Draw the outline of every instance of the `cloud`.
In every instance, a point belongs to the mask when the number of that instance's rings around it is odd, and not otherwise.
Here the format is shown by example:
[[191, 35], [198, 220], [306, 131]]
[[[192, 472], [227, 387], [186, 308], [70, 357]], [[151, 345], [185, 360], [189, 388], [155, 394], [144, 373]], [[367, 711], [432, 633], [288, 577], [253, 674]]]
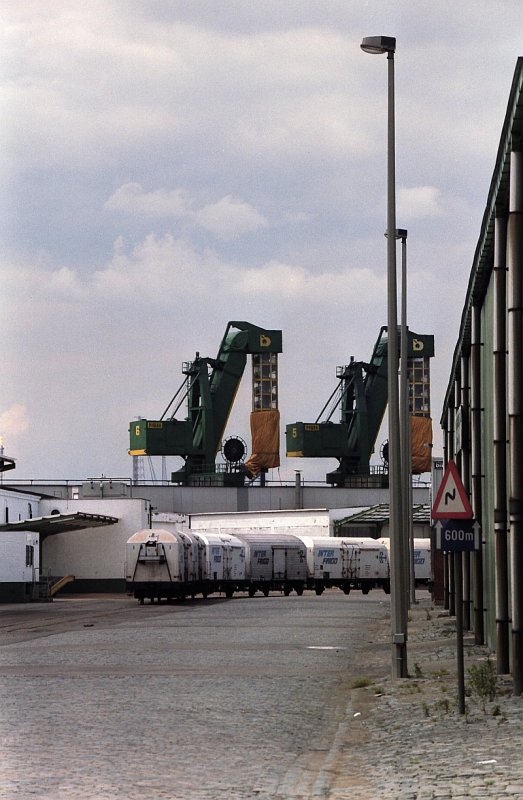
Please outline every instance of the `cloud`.
[[427, 217], [439, 217], [445, 214], [444, 210], [442, 194], [440, 190], [433, 186], [420, 186], [416, 187], [399, 187], [397, 194], [397, 205], [398, 217], [405, 219], [415, 219]]
[[186, 216], [189, 212], [186, 202], [180, 189], [172, 190], [158, 189], [154, 191], [145, 192], [139, 182], [131, 182], [122, 185], [111, 195], [104, 205], [105, 209], [111, 211], [120, 211], [135, 215], [154, 218], [172, 217], [176, 218]]
[[215, 251], [208, 249], [200, 250], [184, 239], [168, 234], [161, 236], [150, 234], [131, 248], [120, 238], [115, 243], [113, 258], [93, 276], [92, 287], [100, 296], [110, 298], [112, 303], [127, 297], [134, 302], [138, 285], [141, 298], [156, 305], [164, 305], [177, 302], [185, 295], [187, 302], [206, 301], [213, 304], [222, 294], [225, 303], [228, 295], [223, 293], [222, 286], [234, 287], [234, 298], [254, 298], [261, 303], [264, 297], [274, 302], [297, 304], [309, 303], [310, 307], [345, 301], [349, 296], [353, 308], [373, 305], [375, 297], [384, 291], [384, 276], [369, 268], [348, 264], [336, 271], [328, 268], [312, 270], [301, 265], [285, 263], [274, 259], [248, 267], [220, 257]]
[[207, 205], [196, 212], [195, 217], [198, 223], [207, 230], [224, 239], [229, 239], [268, 227], [268, 220], [249, 204], [235, 199], [229, 194], [216, 203]]
[[[368, 357], [386, 314], [386, 62], [360, 53], [361, 35], [371, 34], [376, 12], [357, 0], [229, 2], [217, 14], [214, 4], [200, 0], [188, 3], [58, 0], [5, 0], [3, 6], [1, 95], [5, 119], [1, 169], [5, 175], [1, 214], [7, 239], [2, 258], [3, 330], [2, 386], [5, 408], [26, 405], [29, 428], [17, 444], [28, 465], [26, 475], [124, 473], [127, 468], [126, 422], [135, 414], [155, 414], [178, 382], [178, 365], [197, 349], [214, 356], [227, 320], [242, 319], [284, 331], [281, 377], [282, 420], [313, 418], [334, 385], [334, 365]], [[520, 42], [520, 2], [458, 4], [443, 0], [444, 11], [425, 0], [414, 17], [406, 0], [398, 0], [383, 11], [383, 29], [398, 36], [396, 71], [398, 225], [409, 230], [409, 323], [415, 331], [437, 335], [433, 377], [434, 418], [445, 389], [471, 263]], [[237, 414], [248, 416], [249, 396]], [[317, 468], [308, 462], [307, 477]]]
[[109, 197], [104, 206], [105, 210], [124, 212], [131, 215], [156, 219], [171, 218], [182, 220], [194, 227], [203, 229], [222, 239], [232, 239], [268, 227], [268, 220], [251, 205], [246, 202], [228, 195], [216, 202], [207, 204], [193, 211], [192, 204], [181, 189], [171, 190], [159, 189], [148, 192], [144, 191], [140, 183], [132, 182], [121, 186]]

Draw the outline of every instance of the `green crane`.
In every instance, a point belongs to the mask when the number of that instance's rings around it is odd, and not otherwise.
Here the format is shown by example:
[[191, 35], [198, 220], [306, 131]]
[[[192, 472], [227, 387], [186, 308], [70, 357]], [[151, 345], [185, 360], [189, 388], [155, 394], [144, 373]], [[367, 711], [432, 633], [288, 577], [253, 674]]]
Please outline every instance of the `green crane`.
[[[297, 422], [286, 425], [286, 451], [288, 457], [332, 457], [338, 459], [339, 467], [326, 476], [327, 483], [344, 486], [351, 482], [351, 476], [368, 476], [371, 470], [370, 461], [386, 408], [388, 395], [387, 382], [388, 359], [387, 354], [387, 328], [382, 326], [369, 363], [351, 360], [349, 365], [337, 368], [338, 384], [314, 423]], [[434, 354], [434, 337], [430, 335], [423, 336], [408, 331], [408, 362], [431, 358]], [[336, 408], [340, 408], [340, 422], [332, 422], [331, 418]], [[320, 421], [328, 408], [329, 412], [326, 418]]]
[[[172, 473], [171, 480], [175, 483], [197, 485], [217, 483], [237, 485], [244, 483], [244, 474], [240, 471], [225, 473], [218, 479], [215, 460], [221, 444], [227, 422], [245, 367], [248, 354], [273, 353], [282, 353], [282, 332], [278, 330], [267, 330], [243, 321], [229, 321], [216, 358], [201, 357], [197, 352], [194, 360], [183, 364], [182, 372], [186, 377], [159, 420], [138, 419], [130, 423], [130, 443], [129, 454], [135, 456], [181, 456], [185, 463], [179, 471]], [[187, 404], [187, 416], [182, 420], [175, 418], [185, 400]]]

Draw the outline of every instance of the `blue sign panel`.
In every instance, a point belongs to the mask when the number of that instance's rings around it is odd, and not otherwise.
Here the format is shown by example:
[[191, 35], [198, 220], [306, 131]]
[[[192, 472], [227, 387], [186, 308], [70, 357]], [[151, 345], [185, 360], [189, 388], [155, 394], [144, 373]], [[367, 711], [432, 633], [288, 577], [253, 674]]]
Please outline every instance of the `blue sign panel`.
[[437, 548], [447, 552], [453, 552], [474, 551], [480, 549], [480, 532], [481, 528], [477, 520], [471, 519], [467, 520], [450, 519], [438, 521], [435, 526], [436, 532], [436, 544]]

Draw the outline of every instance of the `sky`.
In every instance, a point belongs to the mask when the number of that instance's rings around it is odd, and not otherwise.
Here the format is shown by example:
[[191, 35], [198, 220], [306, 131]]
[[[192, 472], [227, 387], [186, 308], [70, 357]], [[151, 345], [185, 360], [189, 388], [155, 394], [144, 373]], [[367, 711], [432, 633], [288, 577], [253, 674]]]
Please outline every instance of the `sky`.
[[[282, 425], [281, 468], [270, 472], [269, 480], [291, 480], [300, 468], [305, 481], [322, 480], [335, 461], [286, 458], [284, 425], [297, 421], [314, 422], [337, 383], [336, 366], [370, 358], [381, 327], [387, 323], [386, 295], [387, 59], [362, 53], [360, 42], [367, 35], [396, 36], [395, 81], [397, 227], [408, 229], [408, 323], [411, 330], [436, 336], [431, 372], [434, 455], [442, 455], [441, 409], [517, 57], [523, 54], [521, 0], [417, 0], [372, 0], [89, 0], [0, 0], [0, 54], [1, 145], [0, 433], [6, 454], [17, 460], [13, 479], [77, 479], [132, 476], [128, 426], [137, 416], [157, 420], [183, 381], [182, 364], [196, 355], [215, 356], [229, 320], [241, 320], [283, 332], [283, 352], [279, 358], [279, 403]], [[250, 447], [251, 377], [247, 368], [225, 434], [242, 436]], [[387, 434], [386, 425], [377, 440], [375, 463]]]

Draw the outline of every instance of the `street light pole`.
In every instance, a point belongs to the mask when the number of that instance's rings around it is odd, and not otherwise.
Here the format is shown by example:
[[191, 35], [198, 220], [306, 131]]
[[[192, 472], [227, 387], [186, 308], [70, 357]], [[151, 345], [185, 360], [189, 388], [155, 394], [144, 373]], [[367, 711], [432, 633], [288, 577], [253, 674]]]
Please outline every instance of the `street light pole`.
[[408, 368], [408, 340], [407, 305], [407, 229], [396, 229], [396, 239], [401, 240], [402, 261], [401, 276], [401, 304], [400, 347], [401, 360], [400, 377], [400, 425], [402, 448], [402, 488], [404, 565], [409, 565], [408, 577], [406, 576], [406, 586], [410, 586], [410, 600], [411, 604], [416, 604], [414, 562], [414, 550], [412, 508], [412, 449], [410, 415]]
[[372, 54], [387, 53], [388, 69], [388, 146], [387, 169], [387, 282], [388, 374], [389, 482], [389, 515], [391, 550], [391, 611], [392, 633], [392, 675], [396, 678], [407, 678], [407, 601], [402, 523], [401, 460], [398, 383], [397, 287], [396, 272], [395, 126], [394, 95], [394, 57], [396, 42], [394, 37], [377, 36], [364, 38], [360, 49]]

